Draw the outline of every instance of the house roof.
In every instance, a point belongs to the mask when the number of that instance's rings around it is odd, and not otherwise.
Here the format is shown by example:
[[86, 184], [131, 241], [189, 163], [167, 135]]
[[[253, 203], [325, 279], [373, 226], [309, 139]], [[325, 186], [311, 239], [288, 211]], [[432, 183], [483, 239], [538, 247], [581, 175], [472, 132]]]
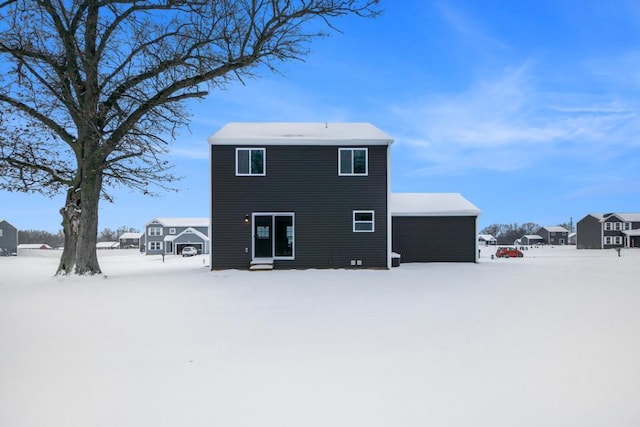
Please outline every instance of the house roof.
[[496, 239], [493, 235], [487, 234], [480, 234], [478, 235], [479, 239], [482, 239], [486, 241], [495, 241]]
[[640, 236], [640, 229], [635, 229], [633, 230], [628, 230], [622, 231], [622, 233], [628, 236]]
[[152, 220], [146, 225], [149, 225], [155, 222], [160, 224], [166, 227], [208, 227], [210, 223], [210, 218], [156, 218]]
[[33, 244], [20, 244], [18, 245], [18, 249], [52, 249], [52, 247], [46, 244], [42, 243], [37, 243]]
[[481, 212], [478, 208], [458, 193], [392, 193], [391, 196], [390, 208], [392, 216], [478, 216]]
[[197, 230], [191, 227], [189, 227], [180, 233], [176, 235], [169, 235], [165, 236], [163, 240], [166, 241], [173, 241], [184, 235], [188, 234], [197, 236], [198, 237], [204, 241], [209, 241], [209, 240], [208, 236]]
[[526, 238], [530, 240], [535, 239], [544, 240], [542, 236], [538, 235], [525, 235], [520, 239], [522, 239]]
[[121, 235], [120, 235], [119, 239], [137, 239], [141, 238], [142, 234], [143, 233], [135, 232], [126, 232]]
[[563, 232], [568, 233], [568, 230], [563, 227], [559, 226], [544, 226], [542, 228], [550, 232]]
[[96, 248], [100, 249], [103, 248], [115, 248], [119, 247], [119, 242], [110, 241], [107, 241], [103, 242], [97, 242], [96, 244]]
[[592, 213], [588, 215], [590, 215], [602, 222], [604, 221], [612, 216], [616, 216], [623, 221], [628, 222], [640, 222], [640, 213]]
[[393, 138], [370, 123], [318, 122], [313, 123], [279, 122], [233, 122], [227, 124], [207, 139], [211, 145], [253, 145], [257, 144], [268, 145], [388, 145], [393, 144]]

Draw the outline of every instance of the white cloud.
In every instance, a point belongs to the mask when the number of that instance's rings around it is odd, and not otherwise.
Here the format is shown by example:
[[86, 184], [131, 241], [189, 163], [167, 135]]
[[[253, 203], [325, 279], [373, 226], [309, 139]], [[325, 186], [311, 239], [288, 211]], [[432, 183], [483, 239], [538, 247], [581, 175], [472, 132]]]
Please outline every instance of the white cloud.
[[[547, 92], [536, 84], [534, 77], [536, 66], [530, 62], [519, 67], [506, 70], [488, 79], [478, 80], [463, 92], [431, 95], [427, 100], [394, 107], [393, 114], [403, 132], [396, 135], [396, 141], [407, 146], [426, 165], [417, 169], [424, 174], [452, 173], [476, 169], [513, 170], [529, 167], [551, 155], [581, 156], [580, 150], [588, 146], [590, 156], [614, 146], [622, 147], [636, 144], [640, 123], [633, 102], [605, 94]], [[576, 153], [566, 152], [569, 145], [577, 148]]]

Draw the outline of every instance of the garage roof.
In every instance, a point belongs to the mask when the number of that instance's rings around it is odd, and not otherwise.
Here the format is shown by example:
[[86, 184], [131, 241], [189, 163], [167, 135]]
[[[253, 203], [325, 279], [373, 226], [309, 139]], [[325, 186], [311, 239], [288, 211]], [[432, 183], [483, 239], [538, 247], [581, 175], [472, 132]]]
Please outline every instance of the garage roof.
[[459, 193], [392, 193], [390, 208], [392, 216], [478, 216], [481, 212], [478, 208], [466, 199]]

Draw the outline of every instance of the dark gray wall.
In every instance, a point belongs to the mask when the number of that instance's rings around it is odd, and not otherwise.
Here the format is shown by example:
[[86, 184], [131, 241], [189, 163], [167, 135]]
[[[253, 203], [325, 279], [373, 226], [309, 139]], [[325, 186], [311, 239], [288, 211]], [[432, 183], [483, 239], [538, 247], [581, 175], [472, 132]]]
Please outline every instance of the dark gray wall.
[[393, 251], [401, 255], [401, 263], [414, 262], [476, 262], [476, 217], [423, 217], [395, 216], [392, 219], [392, 243]]
[[[252, 257], [252, 224], [245, 224], [244, 217], [255, 212], [293, 212], [295, 216], [295, 260], [276, 261], [276, 268], [337, 268], [350, 267], [350, 260], [362, 260], [363, 267], [387, 267], [387, 146], [368, 146], [369, 176], [338, 176], [338, 146], [269, 146], [257, 144], [257, 148], [266, 147], [266, 176], [235, 176], [235, 146], [211, 145], [212, 155], [212, 269], [248, 268]], [[375, 233], [353, 233], [352, 228], [352, 210], [375, 210]]]
[[577, 236], [577, 249], [602, 249], [602, 226], [599, 220], [591, 215], [584, 216], [584, 218], [577, 222], [576, 228]]
[[10, 253], [17, 253], [18, 237], [18, 230], [12, 225], [5, 220], [1, 220], [0, 223], [0, 229], [2, 229], [2, 235], [0, 238], [0, 249], [4, 249]]
[[545, 243], [551, 245], [562, 245], [560, 244], [567, 245], [568, 243], [568, 232], [552, 232], [544, 227], [542, 227], [535, 233], [543, 237]]

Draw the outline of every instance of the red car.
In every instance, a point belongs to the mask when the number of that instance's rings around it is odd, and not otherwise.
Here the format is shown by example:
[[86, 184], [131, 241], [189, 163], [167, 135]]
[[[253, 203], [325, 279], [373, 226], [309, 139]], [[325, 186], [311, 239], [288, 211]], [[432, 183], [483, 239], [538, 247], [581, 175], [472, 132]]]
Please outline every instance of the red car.
[[523, 257], [523, 253], [519, 250], [513, 247], [501, 247], [497, 249], [495, 256], [498, 257], [506, 258], [515, 257]]

